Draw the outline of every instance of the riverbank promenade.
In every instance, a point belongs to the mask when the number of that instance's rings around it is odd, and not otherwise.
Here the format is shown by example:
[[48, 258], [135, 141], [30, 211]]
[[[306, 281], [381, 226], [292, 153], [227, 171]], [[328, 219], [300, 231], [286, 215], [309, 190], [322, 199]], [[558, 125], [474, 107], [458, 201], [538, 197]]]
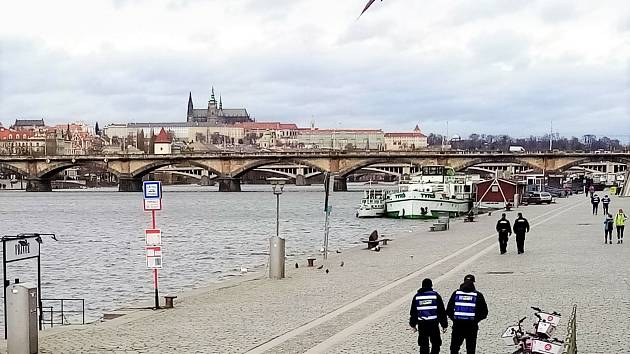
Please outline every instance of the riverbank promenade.
[[[434, 288], [447, 300], [468, 272], [475, 275], [477, 289], [485, 294], [490, 311], [488, 319], [480, 323], [477, 353], [511, 353], [499, 338], [503, 330], [526, 315], [528, 324], [534, 321], [531, 305], [563, 314], [557, 337], [564, 337], [572, 305], [577, 304], [578, 350], [583, 353], [628, 353], [630, 349], [627, 339], [630, 326], [630, 240], [626, 235], [626, 244], [604, 244], [602, 215], [592, 216], [589, 199], [580, 194], [549, 205], [520, 207], [506, 214], [512, 222], [521, 211], [533, 227], [527, 236], [524, 255], [517, 255], [514, 237], [510, 238], [507, 255], [499, 255], [495, 225], [502, 212], [480, 215], [472, 224], [454, 219], [448, 231], [432, 232], [427, 231], [392, 235], [383, 230], [378, 231], [394, 239], [379, 252], [368, 251], [363, 244], [331, 255], [325, 263], [318, 254], [315, 267], [308, 268], [306, 259], [298, 259], [299, 269], [287, 263], [287, 279], [271, 281], [264, 274], [248, 274], [238, 279], [209, 287], [179, 294], [173, 309], [135, 311], [116, 319], [79, 327], [54, 328], [40, 333], [40, 353], [418, 353], [417, 338], [407, 324], [411, 299], [424, 277], [433, 278]], [[630, 212], [630, 198], [615, 198], [611, 202], [611, 212], [621, 208]], [[451, 328], [443, 338], [442, 352], [448, 352]], [[288, 246], [291, 242], [291, 236], [286, 234]], [[417, 222], [401, 219], [401, 223]], [[365, 229], [366, 237], [372, 230]]]

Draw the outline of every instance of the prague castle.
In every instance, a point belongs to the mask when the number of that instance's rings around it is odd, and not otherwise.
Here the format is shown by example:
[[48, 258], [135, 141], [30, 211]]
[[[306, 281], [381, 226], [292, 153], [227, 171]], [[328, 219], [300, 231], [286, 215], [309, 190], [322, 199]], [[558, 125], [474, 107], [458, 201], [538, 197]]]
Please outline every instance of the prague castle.
[[220, 96], [218, 103], [215, 97], [214, 88], [212, 88], [211, 95], [206, 108], [197, 109], [193, 107], [192, 93], [189, 93], [188, 107], [187, 112], [187, 122], [192, 123], [210, 123], [210, 125], [229, 125], [240, 122], [253, 122], [245, 108], [223, 108], [222, 100]]

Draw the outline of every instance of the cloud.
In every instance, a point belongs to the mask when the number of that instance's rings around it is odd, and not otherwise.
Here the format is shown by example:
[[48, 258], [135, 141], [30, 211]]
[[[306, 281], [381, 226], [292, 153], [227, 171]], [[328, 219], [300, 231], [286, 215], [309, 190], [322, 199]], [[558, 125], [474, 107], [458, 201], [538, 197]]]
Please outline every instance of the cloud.
[[[153, 2], [138, 0], [120, 0], [56, 5], [41, 3], [42, 11], [49, 16], [32, 15], [27, 26], [19, 15], [0, 23], [0, 120], [6, 124], [17, 118], [45, 118], [52, 123], [76, 119], [103, 123], [130, 121], [184, 121], [189, 90], [197, 107], [206, 106], [212, 84], [222, 96], [225, 107], [244, 107], [259, 120], [295, 122], [305, 127], [313, 119], [321, 127], [346, 126], [408, 131], [419, 122], [427, 132], [445, 133], [447, 120], [450, 134], [480, 133], [522, 135], [547, 133], [551, 119], [562, 135], [610, 134], [630, 129], [628, 114], [628, 42], [624, 0], [608, 0], [597, 6], [584, 0], [564, 1], [460, 0], [442, 3], [405, 0], [382, 2], [359, 21], [355, 20], [365, 1], [324, 2], [312, 0], [257, 1], [253, 0], [216, 1], [176, 0]], [[25, 13], [27, 5], [17, 2], [10, 5], [13, 14]]]

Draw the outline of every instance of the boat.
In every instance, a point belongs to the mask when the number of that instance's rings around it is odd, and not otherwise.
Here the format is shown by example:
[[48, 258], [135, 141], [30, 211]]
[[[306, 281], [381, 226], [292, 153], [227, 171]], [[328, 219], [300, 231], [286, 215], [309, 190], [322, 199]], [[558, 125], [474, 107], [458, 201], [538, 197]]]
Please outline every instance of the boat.
[[438, 165], [423, 166], [420, 174], [412, 176], [408, 184], [399, 185], [399, 190], [388, 193], [385, 198], [385, 216], [393, 218], [422, 219], [435, 219], [446, 214], [453, 217], [468, 213], [473, 206], [474, 194], [474, 179], [464, 174], [456, 174], [452, 167]]
[[381, 217], [385, 214], [384, 191], [381, 190], [369, 189], [364, 191], [364, 195], [362, 199], [361, 198], [361, 203], [356, 213], [356, 217], [361, 218], [377, 217]]

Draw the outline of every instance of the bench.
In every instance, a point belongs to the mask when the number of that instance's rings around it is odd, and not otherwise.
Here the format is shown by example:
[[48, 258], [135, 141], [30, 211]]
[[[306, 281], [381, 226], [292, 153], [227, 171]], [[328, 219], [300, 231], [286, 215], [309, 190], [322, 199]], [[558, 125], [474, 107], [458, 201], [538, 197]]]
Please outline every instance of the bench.
[[464, 218], [464, 222], [474, 222], [474, 215], [468, 215]]
[[317, 259], [313, 257], [309, 257], [311, 258], [307, 258], [308, 265], [306, 266], [311, 267], [315, 266], [314, 265], [314, 261]]
[[449, 216], [442, 216], [438, 217], [438, 221], [430, 227], [430, 231], [444, 231], [449, 229], [450, 220]]

